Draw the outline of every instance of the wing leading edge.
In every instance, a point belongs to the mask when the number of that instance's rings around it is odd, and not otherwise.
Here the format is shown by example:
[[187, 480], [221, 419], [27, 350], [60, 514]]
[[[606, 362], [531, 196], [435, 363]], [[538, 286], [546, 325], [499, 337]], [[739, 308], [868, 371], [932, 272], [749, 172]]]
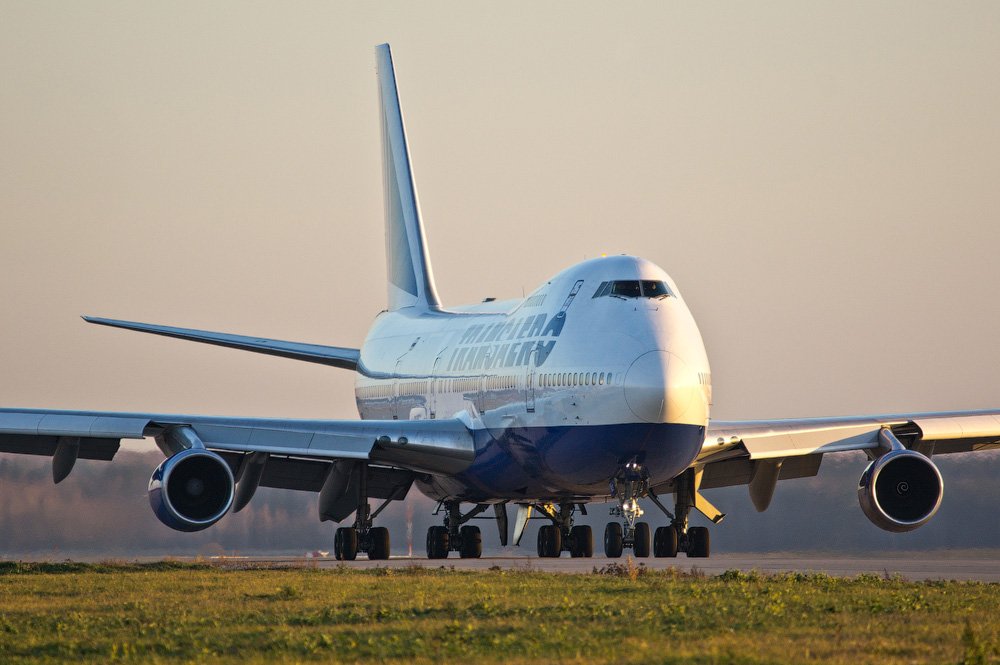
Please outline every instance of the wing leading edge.
[[207, 449], [227, 453], [257, 453], [323, 461], [342, 460], [366, 460], [372, 463], [424, 473], [452, 474], [464, 470], [473, 460], [475, 452], [472, 434], [462, 421], [455, 419], [418, 421], [302, 420], [71, 411], [0, 409], [0, 452], [53, 456], [57, 482], [66, 476], [77, 458], [111, 460], [119, 448], [120, 440], [153, 437], [166, 455], [180, 452], [170, 431], [189, 428]]
[[310, 344], [257, 337], [214, 332], [95, 317], [83, 316], [84, 320], [90, 323], [165, 336], [304, 361], [353, 370], [357, 370], [360, 354], [359, 349]]
[[877, 448], [879, 430], [889, 428], [911, 448], [915, 447], [928, 454], [967, 452], [1000, 448], [1000, 409], [979, 411], [937, 412], [781, 420], [716, 422], [709, 427], [699, 461], [706, 462], [736, 454], [753, 460], [782, 458]]
[[[803, 419], [715, 422], [709, 427], [701, 453], [693, 465], [699, 474], [699, 490], [738, 485], [749, 485], [751, 499], [759, 512], [767, 509], [778, 481], [817, 476], [824, 454], [863, 450], [873, 459], [885, 453], [880, 434], [886, 429], [906, 448], [925, 455], [944, 454], [1000, 449], [1000, 410], [916, 413]], [[672, 490], [672, 483], [655, 488], [662, 492]]]

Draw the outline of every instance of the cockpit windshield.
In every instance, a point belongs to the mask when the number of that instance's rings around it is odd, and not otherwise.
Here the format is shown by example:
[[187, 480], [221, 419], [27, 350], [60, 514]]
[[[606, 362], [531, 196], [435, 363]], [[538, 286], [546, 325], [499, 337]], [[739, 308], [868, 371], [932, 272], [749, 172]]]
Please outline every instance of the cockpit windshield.
[[617, 280], [602, 282], [592, 297], [596, 298], [608, 296], [613, 296], [621, 298], [662, 298], [674, 296], [665, 282], [649, 280]]

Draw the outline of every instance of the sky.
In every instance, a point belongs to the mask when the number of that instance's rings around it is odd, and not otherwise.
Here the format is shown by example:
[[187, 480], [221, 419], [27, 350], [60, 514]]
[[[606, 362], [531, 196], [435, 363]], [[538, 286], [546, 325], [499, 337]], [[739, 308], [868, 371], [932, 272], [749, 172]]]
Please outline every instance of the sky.
[[0, 18], [0, 405], [292, 417], [356, 418], [349, 371], [86, 325], [83, 314], [355, 347], [386, 300], [374, 45], [391, 43], [438, 293], [447, 305], [518, 296], [575, 262], [602, 254], [632, 253], [659, 263], [676, 280], [700, 326], [713, 368], [714, 418], [743, 419], [1000, 407], [996, 249], [1000, 232], [1000, 4], [990, 2], [552, 3], [260, 3], [1, 2]]

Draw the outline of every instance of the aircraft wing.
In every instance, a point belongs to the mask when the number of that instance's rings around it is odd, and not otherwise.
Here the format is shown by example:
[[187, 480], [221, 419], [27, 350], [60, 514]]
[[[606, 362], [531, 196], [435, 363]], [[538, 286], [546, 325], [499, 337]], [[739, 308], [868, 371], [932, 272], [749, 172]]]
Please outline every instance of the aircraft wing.
[[84, 320], [91, 323], [215, 345], [327, 365], [346, 369], [357, 370], [360, 354], [358, 349], [311, 344], [182, 328], [103, 318], [84, 316]]
[[[758, 510], [767, 509], [777, 480], [816, 476], [824, 454], [851, 451], [878, 452], [880, 431], [887, 428], [906, 447], [926, 455], [956, 453], [1000, 449], [1000, 410], [923, 413], [780, 420], [712, 422], [708, 430], [705, 442], [695, 465], [700, 477], [700, 489], [749, 484], [751, 497]], [[668, 483], [657, 488], [661, 492], [672, 490]]]
[[[184, 431], [188, 441], [196, 440], [231, 463], [238, 463], [246, 453], [267, 453], [277, 486], [298, 489], [315, 489], [318, 465], [307, 462], [320, 462], [323, 469], [336, 460], [368, 460], [371, 464], [423, 473], [452, 474], [465, 469], [475, 456], [472, 433], [460, 419], [389, 421], [365, 420], [303, 420], [19, 409], [0, 409], [0, 452], [53, 456], [54, 479], [58, 482], [67, 476], [76, 459], [112, 460], [122, 439], [154, 438], [167, 456], [179, 451], [173, 432]], [[298, 461], [302, 477], [297, 484], [294, 461]]]

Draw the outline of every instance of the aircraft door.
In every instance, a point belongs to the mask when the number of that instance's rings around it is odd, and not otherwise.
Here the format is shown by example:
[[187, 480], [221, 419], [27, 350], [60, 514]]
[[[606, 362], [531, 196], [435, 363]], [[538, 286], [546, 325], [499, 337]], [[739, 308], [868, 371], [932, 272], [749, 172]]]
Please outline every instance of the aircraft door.
[[535, 394], [536, 372], [536, 362], [538, 350], [535, 347], [529, 354], [525, 378], [526, 398], [526, 411], [532, 414], [535, 410]]
[[398, 420], [402, 400], [400, 394], [400, 380], [399, 375], [402, 356], [396, 362], [392, 379], [392, 383], [390, 395], [390, 405], [393, 420]]
[[435, 419], [438, 406], [442, 380], [439, 376], [438, 372], [443, 354], [436, 357], [428, 380], [429, 388], [428, 393], [428, 415], [429, 419]]

